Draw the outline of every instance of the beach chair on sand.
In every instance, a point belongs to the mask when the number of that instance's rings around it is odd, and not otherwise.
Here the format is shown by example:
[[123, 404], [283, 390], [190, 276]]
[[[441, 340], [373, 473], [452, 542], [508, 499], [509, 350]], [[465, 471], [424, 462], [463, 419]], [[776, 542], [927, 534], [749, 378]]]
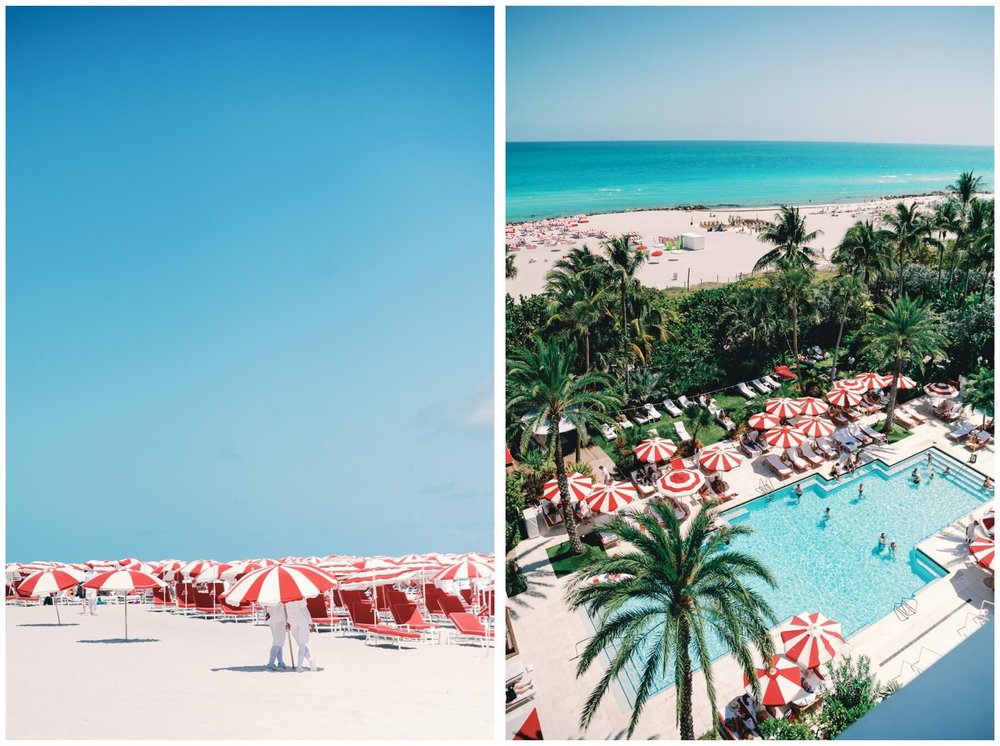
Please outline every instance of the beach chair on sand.
[[663, 399], [662, 405], [669, 415], [673, 417], [677, 417], [681, 416], [682, 412], [674, 403], [670, 398]]
[[368, 629], [379, 625], [380, 623], [373, 603], [369, 600], [364, 601], [356, 601], [349, 604], [348, 610], [352, 631], [364, 632]]
[[965, 423], [946, 434], [949, 439], [958, 442], [964, 438], [976, 429], [976, 425], [969, 423]]
[[231, 606], [223, 601], [219, 604], [222, 619], [236, 622], [245, 620], [249, 621], [253, 621], [256, 615], [252, 605], [248, 603], [247, 605], [238, 607]]
[[392, 615], [394, 623], [398, 626], [412, 631], [416, 631], [432, 629], [438, 629], [440, 625], [425, 621], [416, 605], [411, 603], [407, 604], [398, 603], [392, 605]]
[[342, 626], [344, 618], [333, 614], [329, 610], [324, 596], [321, 595], [306, 599], [307, 607], [312, 621], [316, 626], [318, 632], [323, 624], [331, 631]]
[[765, 461], [769, 467], [779, 478], [784, 479], [790, 477], [793, 473], [792, 469], [785, 464], [774, 454], [770, 454], [765, 457]]
[[439, 607], [443, 615], [448, 616], [453, 613], [466, 613], [468, 610], [460, 598], [451, 594], [445, 593], [439, 601]]
[[742, 383], [737, 384], [736, 388], [738, 392], [748, 399], [752, 399], [756, 398], [756, 393], [749, 388], [745, 382], [740, 382]]
[[380, 624], [365, 629], [365, 645], [373, 645], [381, 643], [395, 645], [396, 648], [409, 647], [431, 644], [435, 642], [436, 636], [433, 630], [416, 631]]
[[458, 643], [471, 643], [483, 646], [488, 646], [493, 638], [492, 630], [486, 629], [474, 615], [467, 613], [452, 613], [447, 616], [456, 629], [456, 633], [452, 633], [451, 640]]

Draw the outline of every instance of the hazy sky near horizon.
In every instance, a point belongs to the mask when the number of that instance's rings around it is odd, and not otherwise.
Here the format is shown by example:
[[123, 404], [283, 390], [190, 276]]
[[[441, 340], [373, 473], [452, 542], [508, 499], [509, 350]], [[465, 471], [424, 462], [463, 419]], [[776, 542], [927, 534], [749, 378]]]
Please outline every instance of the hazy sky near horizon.
[[860, 7], [690, 8], [508, 7], [506, 24], [507, 140], [803, 140], [992, 145], [994, 136], [994, 8]]
[[7, 8], [7, 559], [182, 558], [492, 550], [493, 16], [492, 8], [14, 8]]

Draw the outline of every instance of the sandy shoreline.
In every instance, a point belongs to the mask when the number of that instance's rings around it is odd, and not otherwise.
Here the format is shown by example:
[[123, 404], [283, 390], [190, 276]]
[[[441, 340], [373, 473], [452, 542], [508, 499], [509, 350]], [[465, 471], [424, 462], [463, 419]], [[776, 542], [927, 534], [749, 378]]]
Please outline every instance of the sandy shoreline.
[[11, 739], [57, 738], [62, 739], [346, 739], [491, 739], [494, 701], [492, 650], [451, 644], [401, 650], [366, 646], [359, 637], [339, 637], [326, 632], [312, 635], [310, 644], [321, 669], [316, 672], [270, 672], [264, 668], [271, 639], [267, 626], [186, 618], [133, 605], [129, 609], [129, 636], [146, 642], [115, 643], [123, 634], [123, 607], [100, 605], [98, 617], [82, 616], [72, 605], [59, 608], [65, 626], [55, 627], [55, 610], [48, 606], [20, 607], [6, 606], [6, 738]]
[[[641, 210], [589, 215], [587, 224], [579, 226], [578, 230], [603, 231], [612, 236], [635, 231], [653, 251], [659, 236], [675, 237], [684, 233], [695, 233], [705, 236], [704, 250], [668, 252], [647, 262], [638, 273], [639, 281], [650, 287], [683, 287], [689, 279], [691, 287], [704, 283], [733, 281], [752, 271], [755, 262], [771, 248], [759, 241], [756, 235], [745, 229], [720, 232], [706, 232], [698, 223], [717, 220], [727, 225], [730, 216], [771, 221], [778, 207], [689, 210]], [[846, 204], [808, 204], [799, 206], [809, 230], [822, 230], [822, 235], [813, 243], [824, 254], [820, 264], [828, 263], [834, 248], [842, 239], [849, 227], [859, 220], [876, 220], [899, 199], [880, 199]], [[514, 253], [517, 277], [506, 281], [506, 289], [515, 299], [520, 295], [530, 296], [543, 291], [545, 276], [555, 262], [573, 248], [585, 245], [597, 251], [603, 238], [583, 237], [578, 239], [563, 238], [554, 246], [534, 241], [536, 248], [521, 248]], [[929, 206], [943, 199], [941, 195], [912, 198], [922, 205]], [[519, 237], [528, 232], [532, 223], [515, 225]], [[554, 240], [557, 232], [551, 231], [545, 236]]]

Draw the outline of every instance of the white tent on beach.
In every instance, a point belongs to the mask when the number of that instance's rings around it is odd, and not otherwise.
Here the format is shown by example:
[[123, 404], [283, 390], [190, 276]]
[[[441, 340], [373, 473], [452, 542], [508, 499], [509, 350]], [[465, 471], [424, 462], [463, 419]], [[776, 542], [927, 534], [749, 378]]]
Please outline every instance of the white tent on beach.
[[695, 250], [701, 250], [705, 248], [705, 237], [703, 234], [691, 233], [684, 233], [680, 235], [680, 244], [682, 249]]

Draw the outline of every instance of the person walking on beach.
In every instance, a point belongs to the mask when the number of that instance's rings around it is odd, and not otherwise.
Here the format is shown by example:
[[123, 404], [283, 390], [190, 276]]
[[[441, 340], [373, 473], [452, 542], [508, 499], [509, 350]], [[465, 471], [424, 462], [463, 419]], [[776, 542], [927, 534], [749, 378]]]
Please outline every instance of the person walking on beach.
[[279, 604], [272, 606], [265, 606], [265, 618], [270, 628], [272, 641], [267, 667], [273, 671], [286, 668], [283, 658], [283, 648], [287, 635], [287, 621], [284, 606]]
[[288, 626], [294, 639], [298, 645], [298, 664], [296, 670], [301, 672], [304, 668], [305, 661], [309, 660], [309, 666], [312, 671], [318, 670], [318, 666], [308, 646], [310, 626], [312, 625], [312, 618], [305, 600], [287, 603], [288, 619]]
[[[96, 609], [97, 595], [97, 589], [88, 587], [85, 590], [85, 600], [87, 612], [91, 615], [97, 615]], [[85, 582], [90, 580], [98, 574], [92, 569], [85, 575]]]

